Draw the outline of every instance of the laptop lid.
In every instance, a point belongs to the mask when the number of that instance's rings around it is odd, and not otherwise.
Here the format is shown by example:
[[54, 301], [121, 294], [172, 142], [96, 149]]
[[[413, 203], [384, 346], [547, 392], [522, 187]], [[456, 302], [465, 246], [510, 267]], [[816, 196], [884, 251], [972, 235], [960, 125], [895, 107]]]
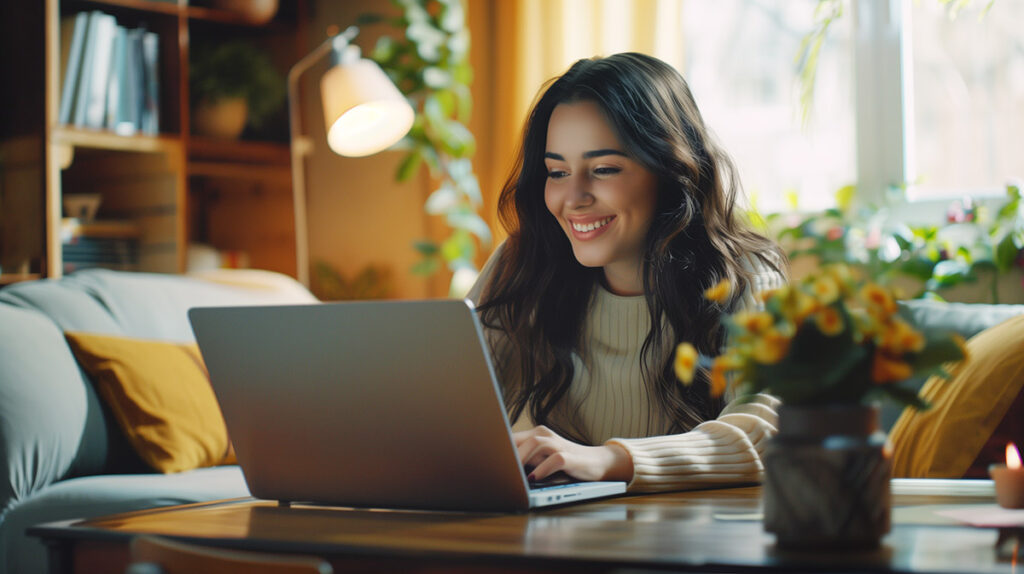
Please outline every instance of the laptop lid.
[[250, 492], [258, 498], [366, 507], [491, 511], [511, 511], [625, 492], [625, 483], [583, 483], [590, 495], [562, 486], [556, 495], [531, 495], [516, 450], [480, 325], [469, 302], [455, 300], [322, 303], [305, 305], [193, 308], [189, 316]]

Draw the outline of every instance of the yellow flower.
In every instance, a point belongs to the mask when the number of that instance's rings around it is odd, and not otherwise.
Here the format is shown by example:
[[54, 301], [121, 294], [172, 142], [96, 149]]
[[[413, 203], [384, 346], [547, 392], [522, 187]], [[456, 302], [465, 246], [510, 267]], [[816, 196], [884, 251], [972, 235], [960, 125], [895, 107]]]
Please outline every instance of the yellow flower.
[[828, 305], [834, 302], [838, 299], [840, 292], [839, 285], [835, 279], [828, 275], [823, 275], [814, 280], [811, 286], [811, 291], [816, 299], [823, 305]]
[[686, 385], [690, 385], [693, 381], [698, 359], [698, 355], [697, 351], [693, 345], [687, 342], [683, 342], [677, 346], [674, 364], [674, 368], [677, 378]]
[[897, 308], [895, 301], [887, 290], [876, 284], [872, 283], [868, 283], [861, 289], [861, 297], [867, 303], [869, 311], [876, 316], [887, 317], [896, 312]]
[[920, 352], [925, 346], [926, 342], [924, 337], [903, 320], [897, 319], [893, 319], [884, 325], [880, 338], [879, 346], [892, 355], [900, 355], [907, 352]]
[[820, 307], [819, 303], [812, 297], [803, 292], [797, 288], [785, 288], [780, 293], [782, 300], [781, 311], [785, 317], [789, 319], [796, 325], [800, 325]]
[[872, 380], [877, 384], [883, 384], [903, 381], [910, 377], [913, 373], [911, 366], [906, 362], [890, 357], [881, 349], [876, 349], [873, 357], [872, 372]]
[[709, 288], [704, 291], [704, 297], [711, 301], [722, 304], [726, 303], [731, 294], [732, 288], [731, 284], [727, 278], [720, 280], [716, 285]]
[[763, 333], [753, 344], [751, 355], [758, 362], [764, 364], [773, 364], [777, 363], [783, 359], [788, 351], [792, 339], [776, 329], [773, 328]]
[[779, 289], [767, 289], [761, 291], [756, 294], [756, 297], [759, 302], [764, 303], [773, 298], [778, 296], [780, 292]]
[[770, 313], [757, 311], [740, 311], [735, 314], [734, 319], [736, 325], [740, 326], [748, 332], [756, 335], [764, 332], [771, 328], [774, 322], [774, 318]]
[[710, 395], [713, 397], [718, 397], [722, 395], [727, 387], [727, 380], [724, 373], [729, 369], [726, 362], [721, 355], [714, 360], [710, 373]]
[[843, 332], [845, 325], [841, 315], [834, 307], [825, 307], [814, 315], [815, 322], [820, 332], [828, 336], [834, 336]]

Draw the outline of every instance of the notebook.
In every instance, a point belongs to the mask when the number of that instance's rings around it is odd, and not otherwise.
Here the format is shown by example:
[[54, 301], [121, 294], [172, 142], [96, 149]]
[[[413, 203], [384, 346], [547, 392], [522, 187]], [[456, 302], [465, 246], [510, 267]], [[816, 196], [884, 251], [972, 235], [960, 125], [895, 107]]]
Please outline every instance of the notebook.
[[305, 305], [192, 308], [188, 314], [249, 490], [257, 498], [290, 502], [307, 502], [356, 507], [509, 512], [625, 493], [625, 482], [598, 482], [563, 484], [531, 489], [518, 457], [481, 325], [469, 300], [322, 303]]

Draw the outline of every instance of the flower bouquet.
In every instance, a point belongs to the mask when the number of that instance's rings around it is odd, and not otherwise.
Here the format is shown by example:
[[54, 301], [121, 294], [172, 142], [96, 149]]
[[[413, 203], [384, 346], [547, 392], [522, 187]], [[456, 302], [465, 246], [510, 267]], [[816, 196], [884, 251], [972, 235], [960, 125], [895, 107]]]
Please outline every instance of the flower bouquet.
[[[899, 316], [896, 299], [892, 291], [860, 277], [853, 269], [841, 264], [828, 266], [794, 284], [761, 294], [764, 309], [741, 311], [725, 318], [729, 340], [724, 352], [713, 360], [710, 372], [711, 394], [718, 397], [732, 385], [741, 395], [765, 392], [779, 398], [787, 405], [865, 404], [886, 397], [916, 408], [927, 408], [925, 402], [913, 391], [899, 384], [914, 376], [938, 375], [949, 378], [945, 364], [966, 358], [965, 342], [958, 334], [927, 338]], [[677, 347], [675, 367], [677, 375], [684, 384], [691, 384], [698, 360], [696, 350], [687, 342]], [[705, 298], [723, 303], [730, 295], [728, 284], [723, 282], [705, 291]]]
[[[936, 374], [948, 378], [947, 364], [967, 358], [963, 339], [955, 335], [925, 337], [900, 317], [894, 293], [857, 275], [852, 269], [838, 263], [787, 287], [762, 294], [763, 309], [740, 311], [724, 319], [729, 337], [723, 353], [713, 360], [709, 374], [711, 395], [719, 396], [732, 386], [739, 396], [763, 392], [780, 398], [778, 433], [766, 443], [762, 457], [764, 468], [764, 529], [775, 534], [777, 545], [790, 549], [863, 549], [876, 548], [890, 526], [890, 490], [891, 464], [884, 434], [879, 432], [877, 398], [890, 398], [915, 408], [927, 408], [927, 404], [912, 390], [900, 384], [913, 376]], [[691, 344], [683, 343], [677, 347], [675, 372], [685, 385], [693, 383], [698, 356]], [[730, 296], [727, 282], [707, 290], [706, 298], [723, 304]]]

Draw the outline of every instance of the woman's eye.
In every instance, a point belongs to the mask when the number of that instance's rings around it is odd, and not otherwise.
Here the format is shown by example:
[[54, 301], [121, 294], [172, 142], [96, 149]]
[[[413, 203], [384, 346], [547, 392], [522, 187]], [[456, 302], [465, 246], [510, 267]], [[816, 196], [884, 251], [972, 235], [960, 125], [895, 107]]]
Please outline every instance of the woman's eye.
[[560, 179], [567, 176], [567, 172], [563, 170], [558, 170], [552, 169], [547, 172], [548, 179]]
[[622, 170], [617, 167], [599, 167], [594, 170], [594, 174], [601, 176], [613, 175], [618, 173]]

